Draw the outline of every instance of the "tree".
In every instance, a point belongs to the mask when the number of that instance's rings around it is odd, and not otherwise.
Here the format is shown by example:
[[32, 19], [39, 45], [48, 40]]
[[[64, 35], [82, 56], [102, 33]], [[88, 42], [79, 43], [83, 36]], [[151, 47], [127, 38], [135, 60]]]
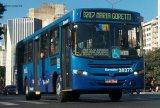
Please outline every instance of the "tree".
[[2, 13], [3, 15], [4, 11], [6, 11], [5, 7], [1, 2], [0, 5], [0, 18], [2, 18]]
[[0, 66], [0, 78], [4, 78], [5, 76], [5, 71], [6, 71], [4, 66]]
[[5, 85], [5, 74], [6, 70], [4, 66], [0, 66], [0, 93], [2, 91]]
[[[6, 11], [5, 7], [1, 2], [0, 5], [0, 18], [4, 17], [1, 15], [5, 12], [3, 11]], [[4, 32], [3, 27], [0, 27], [0, 37], [3, 33], [4, 35]], [[2, 39], [1, 36], [0, 39]]]
[[[0, 67], [0, 90], [2, 90], [4, 86], [4, 83], [5, 79], [4, 81], [5, 75], [5, 67], [1, 66]], [[5, 7], [1, 2], [0, 5], [0, 18], [4, 17], [2, 16], [4, 12], [5, 11], [6, 11]], [[4, 28], [0, 26], [0, 41], [2, 39], [1, 35], [4, 34]], [[1, 23], [0, 22], [0, 24], [1, 24]]]
[[150, 52], [145, 55], [145, 70], [146, 72], [145, 71], [146, 79], [155, 78], [157, 83], [159, 83], [160, 85], [160, 49], [156, 49], [158, 50], [152, 51]]
[[3, 27], [0, 27], [0, 40], [4, 38], [1, 37], [2, 33], [3, 35], [4, 33]]

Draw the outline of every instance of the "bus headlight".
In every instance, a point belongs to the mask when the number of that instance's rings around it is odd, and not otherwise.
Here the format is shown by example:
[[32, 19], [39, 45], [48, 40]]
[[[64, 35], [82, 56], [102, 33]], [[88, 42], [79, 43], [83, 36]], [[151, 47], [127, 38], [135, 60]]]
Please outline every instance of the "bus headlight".
[[73, 74], [75, 74], [87, 76], [88, 74], [88, 72], [80, 70], [73, 70]]
[[136, 76], [143, 74], [143, 70], [139, 70], [141, 71], [135, 71], [133, 74]]
[[84, 70], [83, 75], [87, 76], [88, 74], [89, 73], [85, 71]]
[[134, 72], [134, 75], [137, 76], [138, 74], [138, 72]]

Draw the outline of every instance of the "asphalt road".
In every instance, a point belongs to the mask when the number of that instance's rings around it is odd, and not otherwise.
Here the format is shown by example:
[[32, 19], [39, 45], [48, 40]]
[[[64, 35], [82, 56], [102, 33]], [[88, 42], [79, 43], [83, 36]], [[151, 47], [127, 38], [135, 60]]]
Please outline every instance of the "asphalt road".
[[44, 95], [41, 100], [38, 100], [26, 101], [23, 95], [7, 95], [9, 96], [0, 95], [0, 108], [160, 108], [160, 95], [152, 94], [142, 94], [138, 95], [136, 94], [132, 95], [128, 94], [124, 94], [121, 101], [119, 102], [111, 102], [109, 99], [108, 95], [104, 95], [96, 94], [98, 95], [93, 94], [95, 95], [81, 95], [80, 100], [78, 101], [70, 102], [60, 103], [57, 101], [55, 96], [49, 95]]

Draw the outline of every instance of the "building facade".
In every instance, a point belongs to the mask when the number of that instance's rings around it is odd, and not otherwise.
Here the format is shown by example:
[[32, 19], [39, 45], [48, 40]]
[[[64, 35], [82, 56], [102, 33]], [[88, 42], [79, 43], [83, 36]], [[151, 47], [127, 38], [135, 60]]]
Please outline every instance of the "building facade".
[[150, 51], [153, 51], [159, 48], [160, 48], [160, 37], [158, 35], [158, 17], [154, 18], [156, 19], [153, 19], [150, 21], [142, 24], [143, 32], [143, 45], [146, 53]]
[[[160, 41], [160, 0], [158, 0], [158, 34], [159, 40], [157, 41]], [[160, 47], [160, 42], [158, 44]]]
[[15, 68], [14, 70], [15, 64], [15, 57], [16, 43], [21, 40], [25, 38], [29, 35], [40, 29], [42, 26], [42, 21], [38, 19], [32, 18], [19, 18], [15, 19], [12, 19], [8, 20], [7, 25], [7, 36], [6, 53], [6, 83], [4, 84], [9, 85], [14, 84], [14, 72]]
[[0, 52], [0, 66], [6, 66], [6, 50], [5, 49], [1, 49]]
[[6, 66], [6, 41], [5, 43], [6, 37], [6, 33], [5, 33], [7, 25], [5, 24], [0, 25], [4, 28], [4, 34], [1, 35], [0, 48], [0, 66]]
[[144, 48], [146, 53], [150, 51], [153, 51], [160, 48], [160, 0], [158, 0], [158, 16], [150, 21], [146, 22], [142, 24], [143, 32], [143, 42]]
[[38, 8], [30, 8], [29, 10], [28, 17], [34, 18], [41, 19], [43, 24], [42, 23], [43, 27], [49, 24], [60, 17], [67, 13], [67, 9], [66, 11], [64, 4], [57, 4], [51, 3], [49, 4], [43, 4]]

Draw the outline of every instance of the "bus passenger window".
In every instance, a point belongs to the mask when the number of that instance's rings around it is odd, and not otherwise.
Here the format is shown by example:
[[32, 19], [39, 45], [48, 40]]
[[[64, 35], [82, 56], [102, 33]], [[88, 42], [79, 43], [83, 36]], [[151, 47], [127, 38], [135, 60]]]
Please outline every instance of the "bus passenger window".
[[51, 31], [50, 40], [50, 55], [56, 54], [59, 50], [58, 49], [58, 41], [59, 39], [58, 32], [59, 34], [58, 29], [55, 30]]
[[43, 52], [45, 57], [47, 57], [49, 53], [49, 45], [48, 44], [49, 32], [44, 32], [46, 33], [42, 34], [41, 45], [41, 52]]
[[28, 44], [28, 62], [32, 62], [32, 42], [31, 40]]
[[25, 43], [24, 48], [24, 63], [27, 63], [28, 54], [27, 49], [28, 51], [27, 44], [28, 43]]

